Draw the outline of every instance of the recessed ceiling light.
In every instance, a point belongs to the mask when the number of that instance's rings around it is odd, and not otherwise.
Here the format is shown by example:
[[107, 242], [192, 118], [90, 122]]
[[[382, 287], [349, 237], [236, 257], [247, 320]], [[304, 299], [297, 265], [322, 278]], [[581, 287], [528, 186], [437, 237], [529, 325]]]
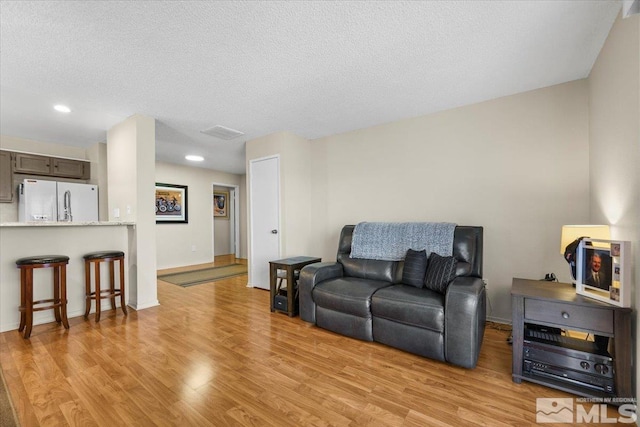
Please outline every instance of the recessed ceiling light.
[[68, 113], [71, 112], [70, 108], [64, 105], [58, 104], [60, 105], [56, 105], [53, 107], [56, 111], [64, 113]]
[[185, 158], [186, 160], [193, 161], [203, 161], [204, 159], [204, 157], [196, 155], [186, 155]]

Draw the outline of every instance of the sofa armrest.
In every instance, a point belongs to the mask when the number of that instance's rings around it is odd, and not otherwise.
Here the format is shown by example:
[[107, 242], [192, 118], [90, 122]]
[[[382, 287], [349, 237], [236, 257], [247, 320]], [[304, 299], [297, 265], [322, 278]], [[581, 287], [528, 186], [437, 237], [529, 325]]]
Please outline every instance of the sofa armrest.
[[472, 368], [476, 366], [483, 338], [486, 318], [486, 290], [482, 279], [475, 277], [457, 277], [448, 287], [445, 299], [445, 359], [449, 362], [467, 368]]
[[299, 294], [300, 316], [302, 320], [315, 324], [316, 307], [312, 297], [313, 288], [322, 281], [343, 276], [343, 269], [342, 264], [335, 262], [321, 262], [307, 265], [301, 270], [298, 282]]

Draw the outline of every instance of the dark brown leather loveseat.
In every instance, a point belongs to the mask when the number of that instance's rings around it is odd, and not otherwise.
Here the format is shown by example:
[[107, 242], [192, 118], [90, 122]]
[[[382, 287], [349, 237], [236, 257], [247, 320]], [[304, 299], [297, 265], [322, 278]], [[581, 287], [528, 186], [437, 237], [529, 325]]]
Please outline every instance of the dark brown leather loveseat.
[[475, 368], [483, 338], [486, 316], [486, 292], [482, 277], [483, 227], [456, 226], [453, 239], [453, 255], [457, 261], [455, 268], [455, 278], [443, 294], [427, 288], [419, 288], [402, 283], [404, 261], [391, 261], [350, 258], [354, 225], [346, 225], [341, 232], [336, 262], [323, 262], [306, 266], [301, 270], [299, 282], [301, 318], [318, 326], [344, 335], [363, 340], [380, 342], [416, 354], [467, 368]]

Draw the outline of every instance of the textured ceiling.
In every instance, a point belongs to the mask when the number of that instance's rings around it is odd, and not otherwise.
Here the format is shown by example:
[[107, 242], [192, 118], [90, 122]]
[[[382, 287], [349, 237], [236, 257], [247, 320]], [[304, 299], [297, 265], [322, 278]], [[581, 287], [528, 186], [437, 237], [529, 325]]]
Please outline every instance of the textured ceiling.
[[[587, 77], [621, 6], [617, 1], [401, 1], [199, 2], [94, 1], [56, 2], [0, 2], [0, 125], [2, 134], [84, 147], [106, 139], [107, 129], [136, 112], [156, 118], [157, 160], [186, 164], [184, 154], [201, 154], [207, 159], [202, 166], [234, 173], [244, 173], [244, 141], [285, 129], [311, 139], [429, 113]], [[244, 136], [227, 142], [199, 132], [218, 124], [244, 132]], [[63, 116], [50, 107], [62, 102], [74, 110]]]

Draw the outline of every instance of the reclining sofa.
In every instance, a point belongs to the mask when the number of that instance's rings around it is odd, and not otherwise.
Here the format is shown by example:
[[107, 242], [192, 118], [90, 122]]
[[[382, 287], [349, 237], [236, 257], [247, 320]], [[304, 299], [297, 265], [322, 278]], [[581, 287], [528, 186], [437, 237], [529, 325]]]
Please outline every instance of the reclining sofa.
[[[308, 265], [301, 270], [299, 281], [300, 313], [302, 320], [337, 333], [362, 340], [379, 342], [414, 354], [471, 369], [476, 366], [483, 337], [486, 317], [486, 291], [482, 279], [483, 227], [455, 226], [453, 240], [452, 255], [455, 259], [451, 280], [444, 292], [403, 283], [403, 270], [405, 261], [390, 261], [373, 259], [351, 258], [354, 225], [347, 225], [341, 231], [336, 262], [324, 262]], [[432, 254], [427, 262], [431, 263]]]

